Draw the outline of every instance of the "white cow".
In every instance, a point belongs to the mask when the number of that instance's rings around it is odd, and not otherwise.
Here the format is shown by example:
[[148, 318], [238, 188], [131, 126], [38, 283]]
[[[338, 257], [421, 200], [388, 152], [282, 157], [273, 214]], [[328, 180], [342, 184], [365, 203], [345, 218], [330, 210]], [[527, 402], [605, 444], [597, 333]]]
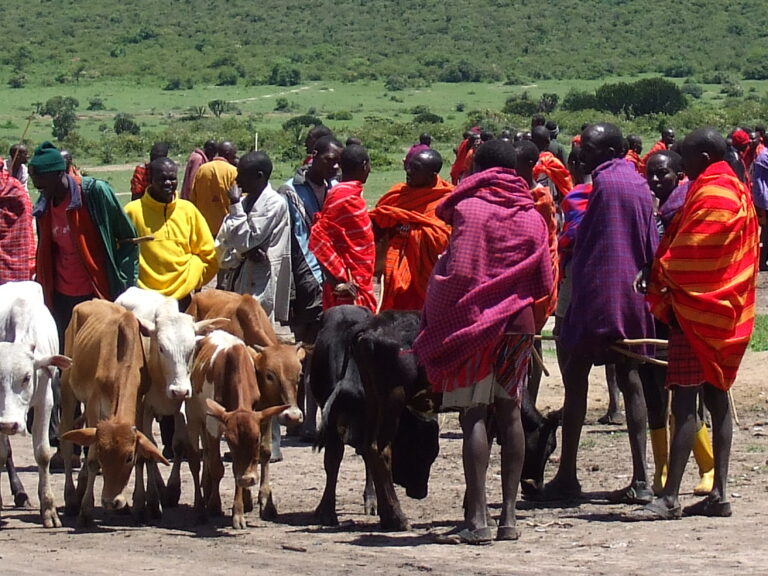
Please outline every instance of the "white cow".
[[[140, 321], [145, 338], [145, 353], [148, 345], [147, 363], [149, 378], [149, 387], [144, 396], [140, 415], [141, 431], [151, 439], [153, 418], [165, 416], [174, 416], [175, 427], [173, 444], [174, 458], [164, 504], [170, 506], [177, 505], [180, 495], [180, 471], [183, 447], [188, 445], [186, 421], [182, 408], [184, 400], [192, 396], [190, 372], [197, 336], [206, 334], [229, 321], [225, 319], [205, 320], [197, 322], [189, 315], [180, 312], [176, 300], [152, 291], [131, 287], [117, 299], [116, 303], [133, 312]], [[148, 493], [144, 493], [143, 462], [137, 462], [136, 475], [136, 491], [134, 495], [134, 512], [141, 517], [149, 506], [150, 515], [156, 516], [160, 514], [157, 488], [163, 485], [155, 462], [148, 462]]]
[[[0, 435], [26, 434], [27, 411], [34, 408], [33, 435], [33, 447], [39, 475], [38, 490], [42, 520], [45, 527], [61, 527], [54, 503], [54, 499], [50, 484], [49, 465], [51, 454], [48, 432], [53, 405], [52, 382], [56, 368], [68, 368], [71, 362], [69, 358], [58, 354], [59, 346], [58, 335], [54, 319], [45, 305], [41, 286], [34, 282], [12, 282], [0, 286]], [[0, 445], [0, 469], [6, 464], [8, 442], [2, 441]]]

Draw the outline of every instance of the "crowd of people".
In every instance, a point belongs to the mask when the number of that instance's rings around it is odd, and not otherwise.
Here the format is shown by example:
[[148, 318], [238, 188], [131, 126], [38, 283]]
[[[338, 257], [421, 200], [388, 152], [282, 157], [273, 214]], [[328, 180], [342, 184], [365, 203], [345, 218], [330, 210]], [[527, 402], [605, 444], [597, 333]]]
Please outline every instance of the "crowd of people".
[[[253, 150], [239, 157], [234, 143], [209, 141], [190, 154], [179, 194], [177, 165], [164, 142], [153, 145], [148, 162], [138, 165], [131, 182], [131, 201], [123, 208], [108, 183], [79, 174], [67, 153], [44, 141], [30, 158], [24, 145], [13, 146], [0, 174], [0, 283], [34, 279], [40, 283], [64, 344], [64, 332], [76, 304], [94, 298], [113, 300], [131, 285], [173, 297], [184, 311], [193, 293], [209, 286], [255, 296], [274, 324], [311, 346], [328, 308], [349, 303], [373, 310], [422, 310], [422, 326], [413, 348], [444, 408], [460, 410], [466, 492], [463, 523], [445, 539], [479, 545], [493, 540], [486, 496], [486, 477], [493, 434], [501, 446], [502, 503], [496, 539], [516, 540], [515, 509], [525, 447], [520, 408], [524, 391], [536, 402], [541, 371], [539, 335], [551, 315], [564, 387], [562, 451], [555, 477], [533, 497], [542, 500], [572, 500], [581, 496], [577, 460], [591, 367], [605, 364], [613, 399], [606, 421], [617, 421], [619, 390], [624, 401], [632, 465], [631, 484], [608, 495], [610, 501], [643, 506], [632, 514], [638, 519], [672, 519], [688, 515], [730, 516], [726, 485], [732, 430], [729, 395], [754, 325], [756, 273], [766, 268], [766, 241], [760, 250], [760, 225], [765, 236], [768, 201], [768, 157], [762, 128], [736, 128], [726, 139], [713, 128], [697, 129], [678, 141], [669, 127], [644, 156], [641, 139], [607, 123], [589, 124], [572, 140], [570, 154], [558, 140], [558, 124], [536, 115], [529, 131], [503, 131], [497, 136], [477, 127], [468, 130], [456, 149], [449, 181], [442, 178], [443, 159], [424, 133], [403, 159], [405, 181], [395, 185], [369, 210], [363, 195], [372, 162], [360, 141], [341, 143], [325, 125], [312, 128], [306, 138], [307, 156], [292, 178], [273, 188], [272, 163], [267, 153]], [[682, 509], [679, 498], [682, 476], [692, 449], [699, 467], [701, 501]], [[316, 406], [306, 385], [304, 434], [311, 438], [316, 432]], [[646, 442], [649, 428], [656, 471], [651, 479], [646, 469]], [[41, 194], [33, 208], [27, 188], [27, 177]], [[711, 420], [713, 443], [701, 415], [705, 407]], [[166, 423], [161, 425], [164, 442], [171, 437]]]

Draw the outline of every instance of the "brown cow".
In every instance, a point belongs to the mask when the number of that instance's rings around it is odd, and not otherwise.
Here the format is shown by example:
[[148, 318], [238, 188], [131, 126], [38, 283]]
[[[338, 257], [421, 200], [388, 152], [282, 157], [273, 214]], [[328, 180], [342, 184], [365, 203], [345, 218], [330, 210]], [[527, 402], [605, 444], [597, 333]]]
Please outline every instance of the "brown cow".
[[[284, 404], [289, 406], [280, 412], [278, 419], [281, 424], [290, 426], [299, 424], [304, 420], [296, 401], [297, 388], [302, 369], [301, 361], [306, 354], [300, 344], [295, 346], [279, 343], [271, 322], [257, 300], [250, 295], [243, 295], [217, 290], [207, 290], [193, 295], [190, 307], [185, 311], [197, 320], [223, 317], [231, 320], [223, 329], [240, 338], [248, 345], [253, 347], [260, 353], [255, 365], [260, 397], [254, 408], [260, 410]], [[273, 501], [269, 475], [272, 436], [271, 417], [264, 417], [261, 423], [261, 473], [258, 499], [261, 519], [272, 519], [276, 517], [277, 511]]]
[[[256, 484], [258, 462], [260, 457], [261, 420], [278, 414], [290, 406], [284, 405], [273, 406], [260, 412], [254, 412], [253, 407], [259, 400], [259, 390], [256, 378], [254, 361], [258, 360], [260, 355], [238, 338], [226, 332], [216, 330], [198, 343], [191, 375], [194, 394], [186, 406], [191, 449], [189, 462], [195, 484], [195, 510], [202, 520], [207, 514], [220, 515], [222, 510], [219, 486], [224, 473], [220, 450], [219, 438], [223, 434], [231, 451], [235, 481], [235, 494], [232, 511], [232, 524], [234, 529], [246, 529], [244, 502], [250, 506], [250, 488]], [[204, 452], [206, 493], [204, 498], [200, 488], [199, 475], [200, 458], [197, 438], [201, 438]], [[206, 415], [215, 418], [206, 422]]]
[[[123, 492], [129, 479], [137, 457], [150, 458], [168, 465], [167, 461], [153, 443], [136, 428], [137, 408], [142, 386], [145, 359], [141, 344], [139, 321], [133, 313], [118, 305], [102, 300], [93, 300], [76, 305], [65, 335], [65, 352], [72, 360], [72, 366], [63, 371], [61, 381], [61, 397], [62, 417], [60, 425], [65, 471], [65, 512], [72, 515], [79, 510], [78, 524], [86, 525], [92, 524], [94, 501], [94, 482], [100, 466], [103, 472], [102, 505], [109, 510], [123, 508], [126, 504]], [[81, 471], [76, 492], [71, 473], [72, 442], [92, 447], [88, 452], [87, 465]], [[73, 430], [73, 417], [77, 400], [85, 404], [86, 429]], [[87, 486], [82, 489], [83, 475], [87, 476]]]

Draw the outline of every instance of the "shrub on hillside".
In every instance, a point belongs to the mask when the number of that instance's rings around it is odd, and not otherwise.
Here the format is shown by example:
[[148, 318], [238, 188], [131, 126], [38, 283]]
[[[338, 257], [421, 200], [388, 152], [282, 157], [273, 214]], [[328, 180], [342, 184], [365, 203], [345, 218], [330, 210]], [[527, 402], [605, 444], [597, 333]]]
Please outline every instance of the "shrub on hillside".
[[98, 97], [94, 97], [89, 99], [89, 103], [86, 110], [93, 111], [100, 111], [105, 110], [105, 106], [103, 100]]
[[413, 120], [415, 124], [439, 124], [444, 122], [443, 117], [433, 113], [427, 111], [416, 115]]
[[328, 119], [335, 120], [344, 121], [348, 121], [353, 119], [352, 113], [348, 111], [339, 111], [335, 112], [332, 112], [327, 115]]
[[291, 86], [298, 85], [301, 81], [301, 72], [297, 67], [278, 63], [273, 66], [269, 76], [267, 79], [267, 84], [282, 86]]
[[538, 111], [538, 104], [531, 99], [527, 91], [517, 95], [517, 94], [509, 96], [505, 102], [503, 109], [503, 113], [524, 116], [530, 116], [534, 114]]
[[140, 134], [141, 128], [131, 115], [123, 113], [120, 113], [115, 116], [113, 127], [114, 132], [119, 135], [125, 133], [135, 135]]
[[572, 89], [571, 88], [564, 98], [561, 107], [562, 109], [568, 111], [578, 111], [598, 108], [597, 107], [597, 100], [594, 93]]

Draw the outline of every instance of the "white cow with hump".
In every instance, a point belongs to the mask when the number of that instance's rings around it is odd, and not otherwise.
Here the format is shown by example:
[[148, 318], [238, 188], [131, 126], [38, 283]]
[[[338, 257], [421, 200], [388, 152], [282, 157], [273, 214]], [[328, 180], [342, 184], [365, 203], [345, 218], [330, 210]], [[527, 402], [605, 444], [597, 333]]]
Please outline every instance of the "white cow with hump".
[[[32, 430], [34, 454], [38, 469], [38, 494], [43, 525], [47, 527], [60, 527], [61, 523], [58, 517], [50, 484], [49, 464], [51, 455], [48, 433], [53, 404], [52, 381], [58, 368], [68, 368], [71, 362], [69, 358], [58, 354], [59, 348], [58, 334], [54, 320], [45, 304], [41, 286], [33, 281], [7, 283], [0, 286], [0, 435], [26, 434], [27, 413], [31, 407], [35, 410]], [[0, 443], [0, 470], [6, 463], [8, 442], [5, 438]]]
[[[190, 373], [196, 338], [227, 323], [227, 319], [204, 320], [197, 322], [190, 315], [180, 312], [177, 300], [152, 291], [131, 286], [115, 302], [133, 312], [142, 324], [149, 379], [149, 386], [143, 398], [143, 408], [139, 420], [142, 432], [151, 440], [153, 418], [165, 416], [174, 416], [175, 427], [173, 443], [174, 459], [163, 504], [167, 506], [176, 506], [180, 496], [180, 469], [184, 447], [188, 445], [188, 439], [183, 404], [192, 394]], [[147, 510], [151, 516], [158, 517], [160, 513], [158, 487], [162, 490], [163, 483], [155, 462], [148, 462], [148, 492], [144, 494], [143, 470], [141, 462], [137, 462], [136, 492], [134, 496], [134, 512], [141, 517]]]

